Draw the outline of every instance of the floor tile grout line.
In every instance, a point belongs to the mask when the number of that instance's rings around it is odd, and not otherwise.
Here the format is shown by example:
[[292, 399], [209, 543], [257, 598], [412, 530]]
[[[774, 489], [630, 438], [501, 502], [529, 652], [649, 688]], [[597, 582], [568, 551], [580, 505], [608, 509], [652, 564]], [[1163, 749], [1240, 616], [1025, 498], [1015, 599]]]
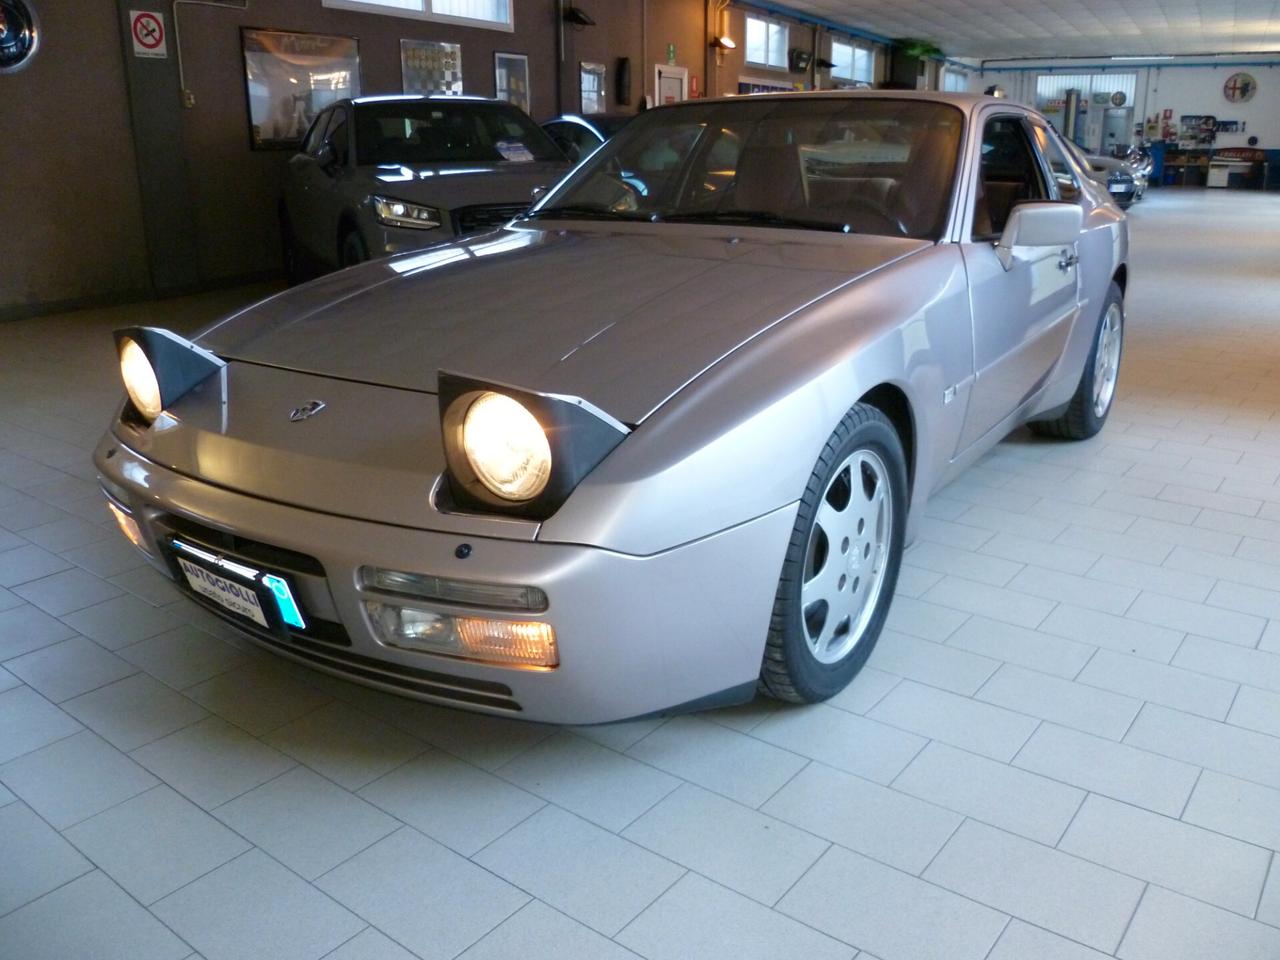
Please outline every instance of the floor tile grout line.
[[1260, 920], [1258, 916], [1261, 911], [1262, 903], [1273, 874], [1277, 870], [1276, 863], [1276, 851], [1272, 850], [1267, 870], [1264, 873], [1263, 882], [1260, 888], [1258, 898], [1251, 918], [1258, 922], [1268, 922]]

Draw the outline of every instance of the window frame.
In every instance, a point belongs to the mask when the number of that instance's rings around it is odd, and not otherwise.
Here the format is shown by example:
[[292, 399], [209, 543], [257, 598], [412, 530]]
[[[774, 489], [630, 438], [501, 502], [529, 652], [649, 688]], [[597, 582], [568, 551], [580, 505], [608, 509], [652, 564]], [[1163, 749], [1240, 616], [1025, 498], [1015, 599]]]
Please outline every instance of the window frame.
[[[862, 43], [854, 38], [842, 39], [833, 36], [831, 40], [831, 61], [836, 62], [836, 45], [850, 48], [849, 75], [838, 73], [836, 67], [832, 67], [829, 72], [833, 80], [846, 83], [871, 85], [875, 83], [877, 60], [877, 49], [875, 45]], [[869, 62], [869, 71], [866, 77], [857, 76], [858, 53], [866, 54]]]
[[433, 13], [430, 8], [433, 0], [421, 0], [422, 10], [417, 10], [387, 5], [374, 0], [320, 0], [323, 7], [378, 15], [405, 18], [508, 33], [515, 33], [515, 0], [508, 0], [508, 21], [503, 22]]
[[[790, 59], [790, 24], [781, 20], [759, 16], [748, 13], [744, 20], [743, 47], [744, 65], [765, 69], [789, 71]], [[765, 46], [765, 61], [751, 60], [749, 54], [749, 48], [746, 38], [749, 27], [749, 23], [753, 20], [764, 24], [766, 29]], [[770, 32], [774, 27], [783, 30], [782, 57], [782, 63], [778, 64], [767, 61], [771, 53]]]
[[1046, 161], [1037, 144], [1030, 115], [1021, 112], [997, 108], [985, 111], [972, 121], [974, 125], [976, 154], [970, 178], [967, 208], [964, 212], [965, 230], [967, 238], [961, 242], [981, 244], [992, 244], [998, 241], [1002, 230], [989, 235], [981, 235], [975, 232], [975, 215], [977, 207], [978, 185], [982, 178], [983, 166], [982, 146], [985, 141], [986, 125], [999, 120], [1014, 120], [1020, 126], [1041, 191], [1044, 195], [1041, 201], [1055, 199], [1057, 186]]
[[[1053, 199], [1063, 202], [1078, 204], [1085, 198], [1084, 184], [1074, 159], [1064, 145], [1056, 141], [1057, 133], [1051, 126], [1032, 118], [1030, 124], [1032, 131], [1032, 143], [1052, 192]], [[1074, 199], [1062, 196], [1061, 186], [1051, 160], [1039, 143], [1037, 132], [1042, 133], [1046, 141], [1057, 149], [1065, 162], [1077, 195]]]

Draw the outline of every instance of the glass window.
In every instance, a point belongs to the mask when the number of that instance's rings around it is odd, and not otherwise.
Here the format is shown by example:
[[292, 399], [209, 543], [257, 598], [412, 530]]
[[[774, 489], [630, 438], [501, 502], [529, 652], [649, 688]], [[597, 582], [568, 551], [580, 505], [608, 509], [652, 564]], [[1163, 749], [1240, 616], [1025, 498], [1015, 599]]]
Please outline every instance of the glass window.
[[312, 156], [316, 155], [324, 141], [324, 132], [331, 117], [330, 112], [326, 111], [319, 114], [313, 122], [306, 135], [300, 151]]
[[1054, 134], [1036, 123], [1033, 127], [1037, 143], [1051, 171], [1060, 199], [1071, 202], [1077, 202], [1081, 195], [1080, 185], [1075, 172]]
[[727, 102], [689, 105], [642, 114], [592, 156], [535, 215], [597, 216], [603, 219], [640, 219], [661, 222], [708, 222], [936, 238], [942, 228], [951, 194], [963, 118], [960, 111], [941, 103], [871, 98], [759, 99], [743, 98]]
[[607, 107], [605, 86], [606, 70], [605, 64], [599, 63], [580, 62], [580, 82], [581, 112], [585, 115], [604, 113]]
[[357, 162], [361, 165], [466, 162], [508, 162], [562, 160], [561, 152], [546, 133], [521, 111], [509, 105], [476, 101], [419, 100], [397, 101], [368, 102], [357, 105]]
[[788, 53], [789, 29], [787, 25], [779, 22], [748, 16], [746, 28], [746, 47], [745, 56], [747, 63], [783, 69], [788, 67]]
[[1026, 201], [1051, 199], [1041, 173], [1041, 169], [1021, 118], [1009, 116], [990, 119], [984, 128], [979, 176], [974, 205], [973, 239], [990, 239], [1001, 234], [1014, 206]]
[[872, 83], [874, 70], [874, 50], [852, 43], [833, 41], [831, 59], [835, 65], [831, 69], [831, 76], [836, 79], [866, 84]]
[[513, 28], [511, 0], [322, 0], [323, 6], [385, 13], [404, 16], [414, 16], [424, 19], [442, 19], [470, 21], [477, 25], [485, 25], [508, 29]]
[[343, 167], [349, 162], [349, 126], [345, 109], [338, 108], [333, 111], [333, 121], [328, 129], [326, 136], [327, 142], [331, 144], [336, 162]]
[[968, 80], [968, 75], [962, 71], [948, 68], [944, 70], [942, 89], [947, 92], [967, 92], [969, 87]]

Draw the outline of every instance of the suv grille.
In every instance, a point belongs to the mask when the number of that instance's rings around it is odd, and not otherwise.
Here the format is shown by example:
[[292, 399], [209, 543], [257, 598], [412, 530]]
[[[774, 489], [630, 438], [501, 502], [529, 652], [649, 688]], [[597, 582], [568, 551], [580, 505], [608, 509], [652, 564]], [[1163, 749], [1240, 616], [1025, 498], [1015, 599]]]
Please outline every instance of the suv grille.
[[494, 204], [492, 205], [475, 205], [456, 209], [453, 213], [456, 234], [460, 236], [502, 226], [528, 209], [529, 204]]

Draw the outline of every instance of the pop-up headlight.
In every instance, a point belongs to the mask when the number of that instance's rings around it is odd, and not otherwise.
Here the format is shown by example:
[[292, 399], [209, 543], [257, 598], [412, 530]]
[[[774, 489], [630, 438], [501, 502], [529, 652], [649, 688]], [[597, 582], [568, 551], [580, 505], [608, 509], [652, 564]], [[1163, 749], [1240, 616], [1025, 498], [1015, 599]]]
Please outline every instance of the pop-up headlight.
[[439, 376], [439, 405], [448, 471], [447, 495], [454, 505], [467, 509], [541, 519], [551, 516], [578, 484], [628, 435], [628, 428], [579, 398], [534, 393], [441, 372]]
[[224, 361], [176, 334], [159, 328], [140, 327], [117, 330], [114, 335], [120, 360], [122, 378], [131, 403], [141, 417], [149, 423], [191, 389], [225, 367]]

